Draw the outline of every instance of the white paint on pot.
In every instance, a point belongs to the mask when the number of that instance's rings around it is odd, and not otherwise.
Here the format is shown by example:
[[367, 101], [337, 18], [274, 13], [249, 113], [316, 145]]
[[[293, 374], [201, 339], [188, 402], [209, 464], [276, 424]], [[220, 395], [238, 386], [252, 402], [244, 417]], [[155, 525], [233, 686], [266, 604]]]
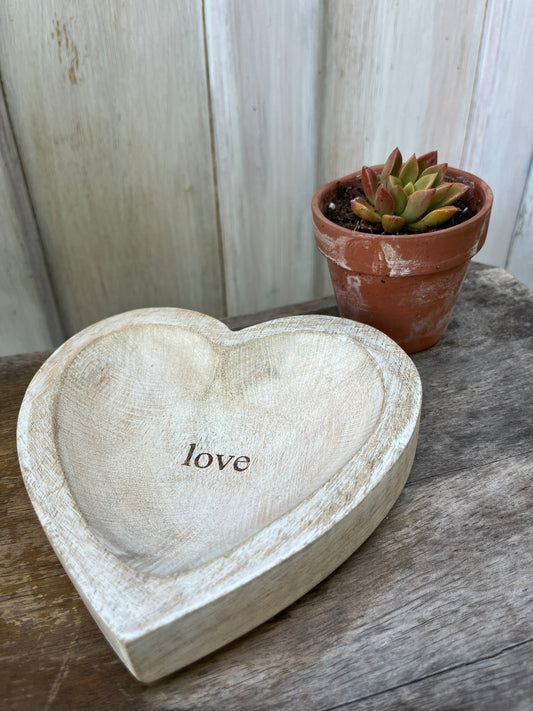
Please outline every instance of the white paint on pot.
[[358, 305], [363, 306], [365, 305], [365, 301], [361, 293], [361, 276], [354, 274], [350, 274], [346, 280], [349, 291], [353, 299], [357, 301]]
[[419, 262], [413, 262], [413, 260], [407, 260], [401, 257], [393, 245], [384, 242], [380, 245], [387, 265], [390, 270], [390, 277], [409, 276], [417, 267]]
[[315, 230], [314, 228], [316, 242], [319, 249], [326, 258], [331, 260], [346, 270], [351, 271], [351, 268], [348, 264], [345, 258], [345, 250], [346, 240], [343, 238], [334, 238], [329, 235], [318, 230], [315, 224]]

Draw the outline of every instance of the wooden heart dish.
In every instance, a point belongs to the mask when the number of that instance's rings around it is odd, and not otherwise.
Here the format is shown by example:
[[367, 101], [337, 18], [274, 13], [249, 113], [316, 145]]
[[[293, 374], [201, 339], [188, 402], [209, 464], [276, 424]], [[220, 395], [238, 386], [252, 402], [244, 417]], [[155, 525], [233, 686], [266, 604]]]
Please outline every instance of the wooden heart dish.
[[71, 338], [48, 359], [29, 385], [21, 408], [17, 431], [19, 459], [27, 490], [50, 543], [102, 632], [129, 670], [145, 683], [172, 672], [236, 638], [284, 608], [333, 571], [369, 536], [397, 499], [409, 473], [415, 451], [421, 402], [421, 387], [417, 371], [408, 356], [386, 336], [371, 327], [328, 316], [304, 316], [277, 320], [234, 333], [214, 318], [189, 311], [165, 308], [130, 312], [102, 321]]

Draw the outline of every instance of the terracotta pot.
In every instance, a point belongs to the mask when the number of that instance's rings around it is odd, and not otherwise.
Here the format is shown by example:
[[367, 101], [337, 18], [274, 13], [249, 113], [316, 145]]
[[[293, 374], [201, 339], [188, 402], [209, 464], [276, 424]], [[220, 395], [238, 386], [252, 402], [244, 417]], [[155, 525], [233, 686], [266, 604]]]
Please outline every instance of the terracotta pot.
[[[323, 211], [329, 203], [336, 200], [338, 183], [351, 186], [360, 183], [360, 172], [333, 181], [321, 187], [312, 198], [312, 207], [316, 244], [327, 260], [336, 298], [341, 316], [371, 325], [386, 333], [409, 353], [426, 349], [436, 343], [444, 334], [449, 322], [470, 260], [482, 247], [486, 237], [493, 198], [491, 188], [478, 177], [460, 170], [449, 168], [447, 174], [450, 178], [471, 182], [474, 187], [470, 202], [471, 208], [476, 212], [475, 216], [461, 224], [431, 232], [396, 235], [373, 235], [340, 227], [326, 218]], [[382, 166], [373, 166], [379, 174]]]

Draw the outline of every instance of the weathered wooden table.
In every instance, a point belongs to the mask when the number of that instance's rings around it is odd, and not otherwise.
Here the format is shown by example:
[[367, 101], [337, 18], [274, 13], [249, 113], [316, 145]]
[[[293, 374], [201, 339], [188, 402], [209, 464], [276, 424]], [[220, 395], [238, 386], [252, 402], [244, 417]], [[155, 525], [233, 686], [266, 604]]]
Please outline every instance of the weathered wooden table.
[[[25, 388], [48, 353], [22, 355], [0, 359], [1, 617], [0, 707], [4, 709], [94, 709], [102, 710], [183, 709], [303, 709], [307, 711], [333, 709], [476, 709], [533, 709], [533, 418], [533, 294], [502, 270], [472, 265], [447, 335], [437, 346], [414, 356], [425, 390], [418, 452], [406, 489], [383, 524], [342, 567], [290, 608], [236, 642], [151, 687], [134, 680], [105, 642], [56, 559], [33, 512], [19, 472], [15, 442], [16, 417]], [[311, 312], [336, 313], [332, 300], [324, 300], [251, 317], [227, 319], [234, 328], [281, 315]]]

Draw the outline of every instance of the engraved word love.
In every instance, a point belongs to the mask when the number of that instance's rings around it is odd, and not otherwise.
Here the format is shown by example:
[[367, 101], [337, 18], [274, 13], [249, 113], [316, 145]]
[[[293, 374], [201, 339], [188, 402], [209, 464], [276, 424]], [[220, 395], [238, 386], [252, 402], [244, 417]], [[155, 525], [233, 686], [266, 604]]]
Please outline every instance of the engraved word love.
[[[223, 470], [233, 459], [233, 467], [235, 471], [241, 472], [247, 469], [250, 463], [250, 458], [247, 456], [240, 456], [235, 459], [235, 455], [227, 455], [227, 459], [224, 459], [224, 455], [215, 454], [219, 470]], [[212, 465], [214, 460], [213, 455], [208, 452], [200, 452], [193, 460], [195, 467], [204, 469]], [[191, 466], [190, 463], [197, 445], [194, 443], [189, 444], [189, 450], [186, 458], [182, 465], [187, 466]]]

